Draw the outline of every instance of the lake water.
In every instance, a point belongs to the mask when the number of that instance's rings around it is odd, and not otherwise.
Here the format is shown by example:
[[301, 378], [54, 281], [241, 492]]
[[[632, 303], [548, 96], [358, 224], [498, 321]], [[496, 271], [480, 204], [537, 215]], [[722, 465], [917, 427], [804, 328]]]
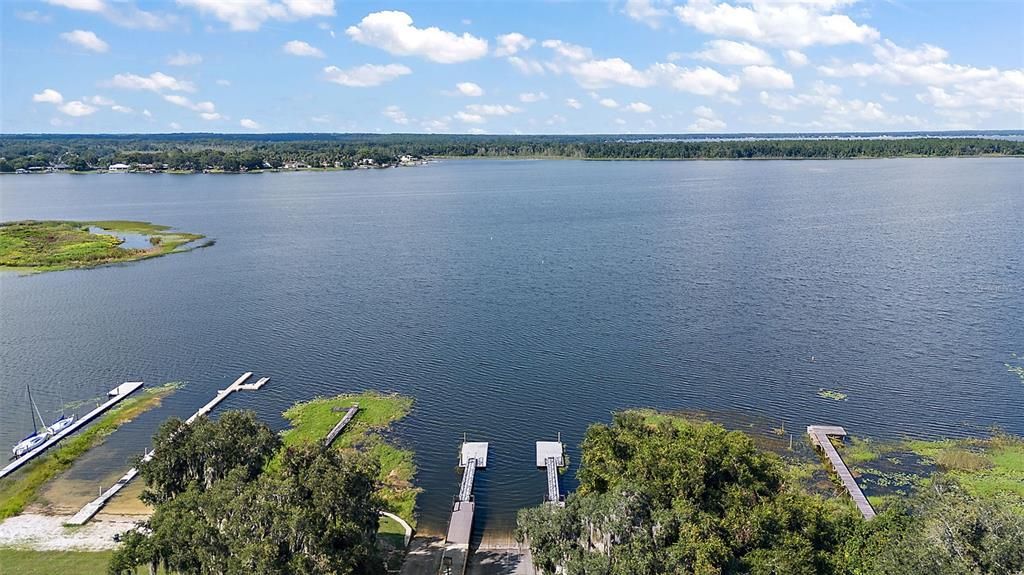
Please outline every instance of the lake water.
[[[98, 396], [125, 380], [189, 382], [163, 406], [121, 429], [76, 472], [86, 478], [120, 474], [164, 417], [189, 415], [245, 370], [273, 377], [261, 391], [237, 393], [222, 405], [253, 410], [277, 428], [285, 424], [278, 414], [297, 400], [370, 388], [412, 395], [417, 407], [393, 434], [418, 452], [421, 527], [440, 531], [457, 484], [456, 453], [462, 437], [491, 442], [490, 468], [478, 475], [479, 525], [496, 532], [512, 525], [515, 509], [541, 501], [545, 476], [533, 467], [533, 442], [563, 435], [574, 461], [585, 426], [629, 406], [742, 412], [800, 430], [808, 424], [841, 424], [854, 434], [882, 437], [975, 434], [993, 425], [1024, 434], [1024, 386], [1003, 366], [1013, 352], [1024, 353], [1024, 161], [1012, 159], [903, 159], [846, 161], [682, 162], [450, 161], [415, 168], [374, 171], [245, 175], [59, 175], [0, 177], [1, 219], [143, 219], [216, 238], [212, 248], [127, 265], [0, 279], [0, 445], [12, 444], [30, 429], [24, 385], [29, 382], [42, 409]], [[822, 387], [848, 394], [845, 402], [820, 398]]]

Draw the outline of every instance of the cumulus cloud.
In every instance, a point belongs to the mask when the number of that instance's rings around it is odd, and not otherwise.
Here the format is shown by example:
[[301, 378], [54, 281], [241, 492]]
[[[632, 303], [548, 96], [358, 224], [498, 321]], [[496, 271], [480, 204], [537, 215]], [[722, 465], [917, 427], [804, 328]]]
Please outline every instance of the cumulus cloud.
[[87, 50], [99, 53], [106, 53], [109, 49], [109, 45], [101, 39], [92, 31], [80, 30], [77, 29], [70, 32], [60, 34], [61, 38], [69, 43], [79, 46]]
[[260, 129], [262, 126], [257, 122], [251, 119], [247, 118], [242, 118], [239, 122], [240, 126], [247, 129], [254, 130]]
[[590, 49], [585, 47], [565, 42], [561, 40], [552, 39], [543, 41], [541, 45], [545, 48], [551, 49], [559, 56], [566, 59], [576, 61], [585, 60], [592, 57], [592, 53]]
[[634, 87], [647, 87], [653, 84], [650, 75], [636, 69], [628, 62], [620, 58], [611, 58], [600, 60], [586, 60], [573, 65], [568, 70], [583, 88], [593, 89], [619, 84]]
[[112, 99], [99, 95], [95, 95], [84, 99], [89, 103], [98, 106], [112, 106], [116, 103]]
[[322, 58], [325, 56], [321, 50], [303, 41], [297, 40], [292, 40], [287, 42], [282, 46], [282, 50], [286, 53], [294, 56]]
[[473, 97], [478, 97], [484, 95], [484, 90], [478, 85], [472, 82], [461, 82], [456, 84], [456, 88], [458, 93], [464, 96]]
[[684, 5], [676, 6], [674, 11], [680, 21], [708, 35], [742, 38], [754, 42], [796, 48], [819, 44], [832, 45], [869, 42], [878, 39], [879, 32], [870, 26], [857, 24], [849, 16], [836, 12], [845, 2], [839, 1], [801, 2], [754, 2], [749, 5], [738, 5], [712, 0], [690, 0]]
[[76, 117], [88, 116], [96, 112], [97, 108], [76, 100], [77, 101], [71, 101], [57, 106], [57, 109], [61, 112], [69, 116]]
[[456, 63], [477, 59], [486, 55], [488, 50], [487, 41], [465, 33], [460, 36], [436, 27], [418, 28], [414, 26], [412, 17], [402, 11], [384, 11], [368, 14], [358, 25], [350, 26], [345, 33], [356, 42], [382, 49], [394, 55], [409, 56], [417, 56], [439, 63]]
[[57, 104], [63, 103], [63, 97], [61, 93], [51, 88], [46, 88], [41, 92], [33, 95], [32, 100], [35, 102]]
[[663, 18], [669, 15], [669, 10], [658, 6], [651, 0], [627, 0], [623, 11], [629, 18], [642, 23], [654, 29], [658, 29]]
[[743, 74], [744, 82], [755, 88], [780, 89], [790, 89], [794, 87], [794, 81], [792, 76], [784, 70], [770, 66], [747, 66], [743, 68]]
[[156, 72], [146, 76], [141, 76], [133, 74], [119, 74], [114, 76], [108, 83], [110, 86], [119, 88], [137, 90], [146, 90], [155, 92], [174, 91], [195, 92], [195, 87], [192, 82], [181, 80], [161, 72]]
[[614, 99], [608, 98], [601, 98], [598, 103], [602, 106], [607, 108], [611, 108], [613, 109], [618, 107], [619, 105]]
[[805, 54], [799, 51], [790, 49], [784, 52], [785, 57], [789, 64], [796, 67], [801, 67], [807, 65], [809, 60]]
[[534, 92], [521, 93], [519, 96], [519, 100], [524, 103], [532, 103], [548, 99], [548, 96], [544, 91], [533, 93]]
[[650, 113], [653, 109], [651, 106], [643, 102], [633, 102], [623, 107], [624, 109], [632, 112], [639, 113]]
[[717, 115], [711, 108], [704, 106], [698, 106], [692, 110], [696, 118], [694, 122], [688, 126], [689, 130], [695, 132], [717, 132], [725, 129], [726, 123], [717, 117]]
[[521, 51], [525, 51], [532, 47], [535, 42], [535, 40], [517, 32], [511, 32], [513, 33], [503, 34], [496, 37], [497, 45], [494, 51], [494, 55], [500, 57], [511, 56], [516, 54]]
[[714, 40], [706, 43], [704, 50], [693, 55], [698, 59], [726, 65], [772, 65], [772, 59], [770, 55], [762, 49], [749, 43], [726, 40]]
[[380, 85], [405, 75], [411, 74], [412, 70], [404, 65], [397, 64], [379, 65], [367, 64], [345, 70], [332, 65], [323, 69], [325, 78], [331, 82], [350, 87], [371, 87]]
[[403, 125], [409, 124], [409, 120], [404, 111], [398, 105], [391, 105], [386, 107], [382, 113], [386, 117], [396, 124]]
[[521, 111], [521, 109], [517, 107], [509, 105], [472, 104], [466, 106], [465, 109], [468, 113], [484, 116], [506, 116], [513, 113], [517, 113]]
[[59, 6], [75, 10], [94, 12], [102, 12], [106, 7], [105, 3], [101, 0], [43, 0], [47, 3], [55, 6]]
[[453, 116], [459, 121], [465, 123], [473, 123], [478, 124], [483, 123], [487, 120], [481, 115], [460, 111]]
[[116, 112], [123, 113], [130, 113], [134, 112], [132, 108], [120, 105], [115, 104], [111, 106], [111, 110]]
[[739, 78], [733, 75], [726, 76], [711, 68], [701, 66], [693, 69], [678, 66], [672, 63], [665, 64], [659, 63], [652, 66], [649, 74], [658, 78], [675, 90], [705, 96], [713, 96], [727, 94], [738, 91], [741, 84]]
[[578, 99], [572, 98], [568, 98], [565, 102], [568, 107], [572, 108], [577, 110], [582, 108], [582, 103], [577, 100]]
[[169, 94], [163, 96], [165, 100], [173, 104], [186, 108], [195, 112], [199, 113], [200, 117], [209, 121], [221, 119], [222, 115], [216, 111], [215, 103], [209, 101], [197, 102], [192, 102], [189, 98], [175, 94]]
[[167, 14], [161, 14], [141, 10], [132, 3], [119, 1], [109, 3], [104, 0], [43, 0], [49, 4], [75, 10], [100, 14], [116, 25], [129, 28], [142, 28], [158, 30], [164, 30], [177, 21], [175, 16]]
[[200, 64], [202, 61], [202, 56], [197, 53], [187, 53], [182, 50], [180, 50], [168, 57], [167, 60], [168, 65], [175, 66], [191, 66]]
[[266, 20], [288, 21], [320, 16], [331, 16], [335, 15], [334, 0], [283, 0], [279, 3], [268, 0], [177, 0], [178, 5], [197, 9], [201, 14], [208, 15], [227, 24], [232, 31], [249, 31], [258, 30]]
[[510, 56], [506, 60], [524, 75], [536, 75], [543, 74], [545, 70], [542, 64], [538, 61], [525, 59], [518, 56]]

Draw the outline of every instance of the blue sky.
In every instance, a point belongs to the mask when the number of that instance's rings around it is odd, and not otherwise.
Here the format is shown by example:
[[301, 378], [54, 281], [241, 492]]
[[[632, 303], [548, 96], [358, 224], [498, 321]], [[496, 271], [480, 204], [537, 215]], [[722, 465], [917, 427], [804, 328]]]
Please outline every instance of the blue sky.
[[42, 0], [7, 0], [0, 5], [1, 132], [298, 132], [597, 133], [775, 132], [970, 129], [1024, 129], [1024, 2], [927, 2], [647, 0], [604, 2], [346, 2], [338, 0]]

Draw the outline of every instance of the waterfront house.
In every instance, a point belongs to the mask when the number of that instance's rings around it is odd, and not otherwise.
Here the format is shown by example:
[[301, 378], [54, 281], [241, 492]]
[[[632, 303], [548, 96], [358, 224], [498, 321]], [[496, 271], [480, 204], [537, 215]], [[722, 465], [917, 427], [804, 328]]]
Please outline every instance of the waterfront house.
[[108, 166], [108, 172], [113, 173], [125, 173], [129, 171], [130, 167], [129, 165], [121, 163], [115, 163]]

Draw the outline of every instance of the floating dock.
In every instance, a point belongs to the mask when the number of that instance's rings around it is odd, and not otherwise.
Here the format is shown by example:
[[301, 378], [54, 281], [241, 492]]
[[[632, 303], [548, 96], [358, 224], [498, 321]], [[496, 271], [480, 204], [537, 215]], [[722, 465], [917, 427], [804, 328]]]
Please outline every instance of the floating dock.
[[[102, 493], [99, 497], [87, 504], [77, 513], [64, 524], [66, 525], [82, 525], [89, 521], [112, 498], [133, 479], [138, 475], [138, 467], [133, 467], [112, 486]], [[246, 372], [227, 388], [219, 391], [214, 398], [186, 420], [186, 424], [190, 424], [200, 416], [206, 415], [233, 392], [241, 390], [258, 390], [269, 381], [270, 377], [264, 377], [251, 384], [243, 384], [254, 374]], [[155, 450], [148, 452], [142, 459], [143, 463], [150, 461], [155, 454]]]
[[80, 429], [98, 416], [112, 407], [142, 387], [144, 382], [126, 382], [107, 392], [109, 399], [93, 410], [79, 418], [70, 426], [53, 436], [35, 449], [14, 460], [0, 471], [0, 478], [4, 477], [18, 469], [23, 465], [38, 456], [57, 443]]
[[831, 465], [859, 510], [865, 519], [871, 519], [875, 517], [876, 513], [859, 487], [849, 469], [831, 442], [828, 436], [846, 436], [845, 428], [838, 426], [812, 426], [807, 426], [807, 433], [811, 437], [812, 443], [825, 453]]
[[357, 402], [352, 406], [351, 406], [343, 417], [328, 434], [325, 439], [325, 446], [329, 446], [334, 442], [337, 437], [345, 428], [354, 417], [360, 408]]
[[461, 449], [459, 467], [464, 469], [457, 498], [454, 502], [451, 516], [445, 540], [445, 548], [441, 561], [439, 573], [443, 575], [461, 575], [465, 573], [469, 552], [469, 545], [475, 506], [472, 493], [472, 489], [477, 468], [484, 469], [487, 464], [488, 442], [464, 442]]
[[561, 495], [559, 484], [559, 469], [565, 465], [563, 444], [559, 441], [537, 441], [536, 446], [536, 464], [538, 468], [545, 468], [547, 479], [547, 490], [544, 502], [564, 506], [564, 499]]

